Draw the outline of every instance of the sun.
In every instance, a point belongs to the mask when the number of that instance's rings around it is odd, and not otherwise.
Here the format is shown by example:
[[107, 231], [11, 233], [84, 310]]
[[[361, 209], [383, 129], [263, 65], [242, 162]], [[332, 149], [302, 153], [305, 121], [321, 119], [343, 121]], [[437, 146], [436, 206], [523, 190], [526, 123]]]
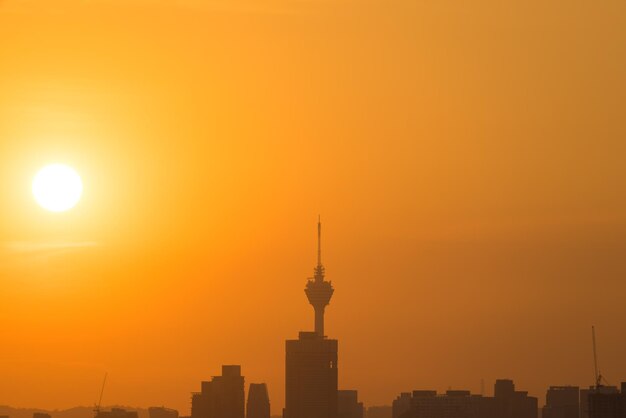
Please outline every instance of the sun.
[[66, 165], [60, 164], [52, 164], [44, 167], [38, 171], [33, 180], [32, 185], [32, 191], [35, 199], [40, 206], [47, 210], [54, 212], [64, 212], [74, 207], [79, 201], [81, 197], [83, 189], [82, 179], [76, 170]]

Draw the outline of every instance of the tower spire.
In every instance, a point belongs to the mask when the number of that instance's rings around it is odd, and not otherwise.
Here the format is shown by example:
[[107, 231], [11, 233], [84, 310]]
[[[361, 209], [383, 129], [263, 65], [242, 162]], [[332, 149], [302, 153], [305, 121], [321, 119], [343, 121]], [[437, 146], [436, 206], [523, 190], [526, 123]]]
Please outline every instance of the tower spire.
[[322, 265], [321, 258], [321, 217], [322, 216], [318, 215], [318, 264], [317, 262], [318, 267]]
[[322, 264], [321, 257], [321, 216], [318, 215], [318, 245], [317, 264], [314, 270], [314, 277], [316, 281], [324, 281], [325, 273], [325, 269]]
[[318, 256], [317, 265], [314, 269], [314, 278], [308, 280], [305, 291], [310, 304], [313, 305], [315, 312], [315, 331], [320, 337], [324, 337], [324, 312], [326, 305], [328, 305], [334, 291], [332, 285], [329, 281], [325, 281], [325, 269], [322, 263], [321, 256], [321, 218], [318, 216]]

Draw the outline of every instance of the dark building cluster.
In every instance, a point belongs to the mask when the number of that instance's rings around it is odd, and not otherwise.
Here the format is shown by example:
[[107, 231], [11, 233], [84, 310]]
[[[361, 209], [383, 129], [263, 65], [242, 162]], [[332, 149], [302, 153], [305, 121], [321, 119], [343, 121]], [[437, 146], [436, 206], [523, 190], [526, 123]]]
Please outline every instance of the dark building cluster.
[[[364, 408], [362, 403], [358, 401], [358, 393], [354, 390], [338, 390], [338, 341], [327, 337], [324, 332], [324, 312], [334, 292], [331, 282], [325, 280], [325, 270], [321, 258], [321, 223], [318, 223], [318, 255], [314, 275], [306, 284], [305, 293], [314, 310], [314, 331], [299, 333], [298, 339], [286, 341], [285, 398], [285, 407], [283, 411], [283, 418], [364, 418]], [[215, 377], [209, 382], [202, 382], [201, 392], [192, 394], [192, 409], [191, 418], [244, 418], [244, 380], [239, 366], [223, 366], [222, 376]], [[246, 414], [248, 418], [270, 418], [270, 405], [268, 392], [266, 384], [252, 384], [249, 389]]]
[[211, 381], [205, 381], [201, 383], [201, 392], [192, 394], [192, 401], [191, 418], [245, 418], [245, 403], [244, 378], [241, 374], [241, 367], [236, 365], [227, 365], [222, 367], [222, 375], [213, 377]]
[[[528, 396], [528, 392], [516, 390], [512, 380], [500, 379], [495, 382], [493, 397], [473, 394], [465, 390], [449, 390], [444, 393], [438, 393], [434, 390], [416, 390], [402, 393], [388, 406], [369, 407], [366, 411], [355, 390], [339, 390], [338, 385], [338, 340], [326, 337], [324, 330], [324, 312], [334, 292], [331, 282], [325, 280], [325, 269], [321, 260], [321, 223], [318, 223], [318, 257], [313, 277], [306, 284], [305, 293], [315, 312], [314, 331], [299, 333], [298, 339], [286, 340], [285, 401], [282, 418], [626, 418], [626, 381], [620, 387], [600, 385], [600, 374], [595, 385], [587, 389], [580, 389], [576, 386], [552, 386], [547, 390], [545, 406], [539, 409], [537, 398]], [[221, 376], [213, 376], [211, 380], [201, 382], [200, 391], [191, 394], [191, 416], [182, 418], [270, 418], [270, 401], [267, 385], [263, 383], [252, 383], [249, 387], [247, 401], [245, 394], [245, 380], [239, 365], [223, 365]], [[100, 411], [98, 406], [95, 418], [138, 418], [137, 412], [114, 408], [109, 411]], [[162, 407], [151, 407], [149, 411], [149, 418], [179, 418], [177, 411]], [[35, 413], [34, 418], [52, 418], [47, 414]]]
[[542, 418], [626, 418], [626, 382], [622, 382], [620, 388], [613, 386], [597, 385], [582, 389], [576, 386], [553, 386], [549, 388], [546, 394], [546, 401], [545, 405], [542, 409]]
[[449, 390], [444, 394], [439, 394], [433, 390], [417, 390], [410, 393], [401, 393], [392, 405], [392, 418], [538, 418], [538, 405], [537, 398], [529, 397], [527, 392], [516, 391], [512, 380], [496, 380], [494, 397], [487, 397], [480, 395], [472, 395], [468, 390]]
[[223, 365], [221, 376], [214, 376], [211, 381], [201, 382], [201, 391], [192, 394], [191, 418], [245, 418], [270, 418], [270, 405], [269, 396], [266, 384], [262, 383], [250, 385], [248, 395], [247, 403], [245, 403], [245, 380], [241, 373], [241, 365]]
[[496, 380], [493, 397], [472, 394], [464, 390], [449, 390], [444, 394], [439, 394], [433, 390], [419, 390], [402, 393], [392, 402], [391, 418], [560, 418], [626, 418], [626, 382], [621, 384], [621, 390], [614, 386], [593, 386], [587, 389], [580, 389], [576, 386], [552, 386], [547, 390], [545, 406], [538, 410], [538, 399], [528, 396], [527, 392], [516, 391], [512, 380]]

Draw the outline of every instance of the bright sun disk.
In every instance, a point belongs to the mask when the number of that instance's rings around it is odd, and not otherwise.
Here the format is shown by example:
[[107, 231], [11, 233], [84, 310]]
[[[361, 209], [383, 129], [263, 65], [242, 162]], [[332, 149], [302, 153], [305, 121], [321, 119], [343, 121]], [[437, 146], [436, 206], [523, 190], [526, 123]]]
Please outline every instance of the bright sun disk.
[[53, 164], [43, 167], [36, 175], [32, 184], [32, 191], [37, 203], [45, 209], [54, 212], [61, 212], [66, 211], [74, 207], [80, 199], [83, 189], [83, 185], [80, 175], [72, 168], [68, 166], [60, 164]]

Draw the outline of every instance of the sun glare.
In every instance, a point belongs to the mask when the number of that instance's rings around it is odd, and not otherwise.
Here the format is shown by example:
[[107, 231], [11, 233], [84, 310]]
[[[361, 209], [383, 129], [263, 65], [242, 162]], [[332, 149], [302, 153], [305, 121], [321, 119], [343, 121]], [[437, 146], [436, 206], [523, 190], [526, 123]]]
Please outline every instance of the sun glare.
[[72, 168], [68, 166], [60, 164], [53, 164], [42, 168], [36, 175], [32, 184], [32, 192], [38, 204], [45, 209], [54, 212], [61, 212], [66, 211], [74, 207], [80, 199], [83, 189], [83, 185], [80, 175]]

